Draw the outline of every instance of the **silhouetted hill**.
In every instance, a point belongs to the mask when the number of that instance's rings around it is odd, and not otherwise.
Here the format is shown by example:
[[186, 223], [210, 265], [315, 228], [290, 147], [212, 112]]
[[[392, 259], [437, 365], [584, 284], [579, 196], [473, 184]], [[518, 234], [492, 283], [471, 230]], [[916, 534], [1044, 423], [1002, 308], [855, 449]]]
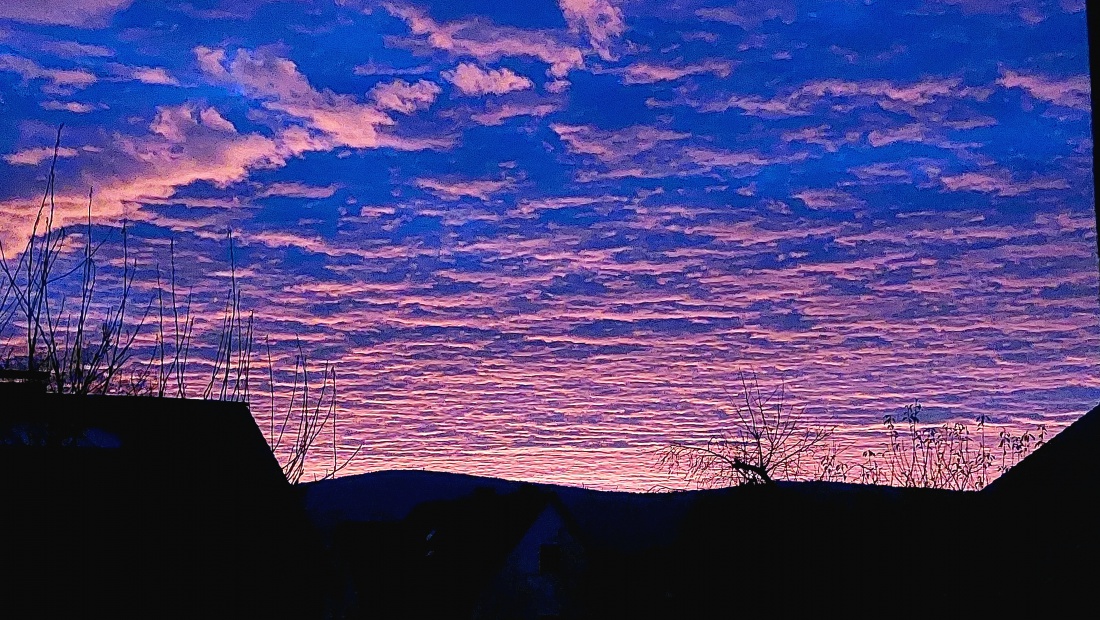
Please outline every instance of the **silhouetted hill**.
[[651, 494], [609, 492], [426, 471], [383, 471], [305, 485], [306, 509], [342, 562], [350, 617], [399, 617], [415, 608], [434, 617], [689, 617], [738, 614], [982, 614], [1062, 614], [1087, 601], [1095, 577], [1097, 480], [1096, 454], [1099, 410], [1094, 410], [1035, 452], [990, 489], [980, 493], [828, 483], [782, 483], [772, 486]]
[[602, 491], [559, 485], [520, 482], [462, 474], [415, 470], [387, 470], [304, 484], [306, 511], [323, 532], [340, 522], [397, 521], [406, 518], [415, 507], [424, 503], [463, 499], [480, 490], [490, 490], [499, 494], [514, 493], [526, 487], [537, 488], [553, 495], [604, 545], [635, 545], [639, 539], [657, 542], [668, 537], [693, 503], [703, 496], [727, 492], [722, 490], [684, 493], [638, 493]]

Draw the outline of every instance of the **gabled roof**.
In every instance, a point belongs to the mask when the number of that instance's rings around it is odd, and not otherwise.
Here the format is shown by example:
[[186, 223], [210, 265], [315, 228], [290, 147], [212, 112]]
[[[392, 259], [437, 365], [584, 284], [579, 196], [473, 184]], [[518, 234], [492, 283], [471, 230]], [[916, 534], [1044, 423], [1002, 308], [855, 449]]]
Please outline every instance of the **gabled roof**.
[[1036, 497], [1086, 498], [1096, 495], [1100, 487], [1100, 407], [1099, 405], [1048, 441], [988, 486], [983, 492], [995, 495], [1029, 494]]
[[24, 400], [9, 398], [12, 385], [0, 385], [0, 458], [9, 477], [17, 472], [30, 477], [45, 475], [39, 466], [47, 462], [58, 476], [71, 476], [81, 462], [115, 462], [161, 484], [175, 486], [245, 484], [267, 487], [287, 485], [281, 469], [245, 403], [146, 397], [41, 394]]
[[[13, 535], [0, 560], [0, 570], [13, 577], [0, 585], [0, 596], [9, 610], [28, 603], [40, 617], [80, 615], [100, 606], [118, 617], [309, 617], [318, 610], [312, 580], [320, 580], [311, 535], [293, 492], [244, 403], [137, 397], [39, 394], [18, 400], [0, 385], [0, 506], [0, 529]], [[285, 589], [287, 568], [309, 564], [314, 568], [306, 575], [295, 575], [295, 588]]]

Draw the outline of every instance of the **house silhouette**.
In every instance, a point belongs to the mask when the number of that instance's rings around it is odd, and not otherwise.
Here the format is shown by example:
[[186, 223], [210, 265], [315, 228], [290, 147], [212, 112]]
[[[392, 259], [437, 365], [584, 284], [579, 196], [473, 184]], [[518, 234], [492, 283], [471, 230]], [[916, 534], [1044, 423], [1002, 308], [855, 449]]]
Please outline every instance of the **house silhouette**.
[[321, 569], [299, 502], [246, 407], [241, 403], [138, 397], [57, 395], [7, 383], [0, 385], [0, 467], [5, 473], [0, 484], [0, 525], [7, 542], [0, 558], [0, 600], [7, 617], [82, 617], [96, 611], [111, 617], [309, 617], [321, 605], [311, 598], [312, 578]]

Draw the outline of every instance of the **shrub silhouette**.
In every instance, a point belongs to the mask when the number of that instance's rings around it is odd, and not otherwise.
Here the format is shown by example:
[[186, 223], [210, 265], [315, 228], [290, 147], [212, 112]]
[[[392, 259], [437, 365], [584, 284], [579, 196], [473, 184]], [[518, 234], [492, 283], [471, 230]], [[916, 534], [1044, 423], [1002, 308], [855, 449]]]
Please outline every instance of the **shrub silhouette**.
[[803, 477], [825, 453], [833, 429], [806, 424], [804, 410], [785, 401], [785, 387], [781, 384], [768, 394], [762, 390], [757, 375], [741, 371], [739, 375], [742, 390], [740, 398], [730, 398], [733, 410], [733, 427], [730, 432], [701, 444], [673, 443], [661, 452], [659, 465], [671, 474], [679, 473], [689, 482], [699, 487], [771, 484], [777, 479], [793, 479]]
[[879, 449], [864, 449], [856, 460], [833, 441], [835, 428], [812, 426], [802, 410], [784, 401], [785, 392], [783, 384], [768, 393], [761, 389], [756, 373], [740, 373], [741, 396], [731, 400], [733, 408], [732, 429], [723, 435], [695, 443], [674, 443], [660, 450], [658, 466], [699, 488], [764, 484], [785, 480], [844, 482], [918, 488], [980, 490], [1045, 442], [1046, 426], [1017, 432], [1002, 427], [995, 438], [988, 433], [989, 416], [978, 416], [974, 432], [968, 424], [957, 422], [921, 426], [923, 407], [918, 401], [905, 405], [900, 415], [886, 414], [883, 418], [885, 445]]

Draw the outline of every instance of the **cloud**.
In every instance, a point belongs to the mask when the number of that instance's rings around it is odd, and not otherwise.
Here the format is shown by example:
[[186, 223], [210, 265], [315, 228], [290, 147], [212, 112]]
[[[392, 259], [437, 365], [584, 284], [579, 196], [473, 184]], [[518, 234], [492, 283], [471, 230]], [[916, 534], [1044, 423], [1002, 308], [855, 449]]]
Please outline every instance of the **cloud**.
[[521, 76], [506, 68], [496, 69], [482, 69], [471, 63], [461, 63], [454, 70], [441, 72], [441, 76], [455, 85], [463, 94], [475, 96], [489, 94], [501, 95], [510, 92], [533, 88], [533, 83], [528, 78]]
[[710, 73], [723, 78], [729, 76], [732, 70], [732, 63], [728, 61], [708, 61], [702, 63], [679, 66], [659, 65], [642, 62], [631, 64], [622, 71], [625, 84], [645, 84], [676, 80], [686, 76], [704, 73]]
[[68, 0], [64, 2], [53, 0], [11, 0], [13, 1], [0, 3], [0, 19], [9, 19], [28, 23], [71, 26], [85, 28], [97, 28], [106, 26], [114, 14], [128, 7], [134, 0]]
[[201, 70], [208, 75], [222, 81], [229, 81], [231, 78], [225, 68], [224, 63], [226, 59], [226, 50], [219, 48], [209, 48], [201, 45], [192, 49]]
[[381, 64], [371, 60], [364, 64], [358, 65], [353, 68], [353, 74], [362, 76], [385, 75], [389, 76], [404, 75], [420, 75], [428, 72], [432, 69], [427, 65], [422, 65], [406, 68], [396, 68]]
[[1028, 92], [1032, 97], [1058, 105], [1084, 111], [1091, 110], [1090, 95], [1091, 87], [1089, 75], [1078, 75], [1061, 78], [1054, 78], [1041, 75], [1020, 73], [1015, 71], [1002, 69], [997, 84], [1007, 88], [1021, 88]]
[[923, 124], [913, 123], [899, 127], [879, 130], [872, 130], [868, 135], [868, 143], [874, 147], [879, 147], [889, 145], [898, 142], [912, 142], [917, 143], [922, 142], [927, 138]]
[[755, 30], [766, 21], [778, 19], [787, 24], [793, 23], [796, 17], [796, 6], [791, 0], [780, 0], [769, 2], [760, 2], [756, 0], [736, 0], [731, 6], [716, 8], [704, 8], [696, 11], [696, 15], [706, 20], [715, 21], [736, 25], [747, 31]]
[[1054, 190], [1070, 188], [1067, 180], [1063, 178], [1048, 178], [1034, 177], [1026, 181], [1016, 181], [1008, 171], [999, 171], [992, 173], [969, 172], [957, 175], [945, 176], [940, 179], [944, 187], [951, 191], [973, 191], [993, 194], [1003, 197], [1011, 197], [1039, 190]]
[[73, 69], [69, 70], [45, 68], [32, 60], [9, 54], [0, 54], [0, 71], [5, 71], [17, 73], [26, 81], [38, 79], [45, 79], [49, 83], [42, 87], [42, 91], [53, 94], [68, 94], [77, 89], [86, 88], [97, 81], [96, 75], [81, 69]]
[[240, 134], [215, 109], [194, 104], [184, 104], [177, 106], [161, 106], [149, 127], [151, 135], [138, 137], [118, 136], [116, 145], [134, 164], [126, 173], [107, 183], [97, 192], [101, 200], [117, 204], [172, 197], [177, 189], [198, 181], [205, 181], [222, 188], [247, 178], [250, 170], [283, 166], [289, 154], [276, 140], [256, 134]]
[[789, 163], [805, 159], [807, 155], [801, 152], [790, 155], [768, 155], [753, 151], [733, 151], [704, 148], [688, 148], [683, 151], [684, 158], [706, 171], [716, 168], [742, 169], [753, 172], [760, 167], [779, 163]]
[[157, 85], [179, 85], [179, 81], [167, 73], [166, 69], [158, 67], [129, 67], [129, 78], [146, 84]]
[[235, 126], [221, 115], [214, 107], [209, 107], [200, 110], [199, 115], [199, 119], [202, 125], [206, 127], [227, 133], [237, 133]]
[[[943, 4], [959, 6], [964, 15], [982, 14], [987, 15], [1000, 15], [1013, 14], [1026, 23], [1033, 25], [1043, 22], [1055, 11], [1048, 0], [940, 0], [940, 2], [925, 2], [923, 8], [927, 11], [933, 13], [943, 13]], [[1080, 12], [1083, 8], [1084, 2], [1079, 0], [1062, 0], [1058, 3], [1063, 11], [1069, 13]]]
[[552, 123], [550, 127], [566, 145], [570, 152], [595, 156], [605, 162], [618, 162], [654, 148], [663, 142], [676, 141], [688, 138], [690, 134], [641, 125], [637, 125], [615, 131], [603, 130], [589, 126]]
[[376, 84], [368, 94], [377, 104], [379, 108], [405, 114], [409, 114], [419, 109], [426, 109], [434, 102], [441, 90], [437, 84], [424, 80], [420, 80], [413, 85], [399, 79], [392, 82]]
[[180, 84], [178, 80], [168, 73], [167, 69], [160, 67], [134, 66], [117, 63], [108, 63], [105, 68], [118, 80], [135, 81], [151, 85], [169, 85], [176, 86]]
[[[150, 215], [133, 208], [142, 204], [163, 202], [174, 197], [178, 189], [200, 181], [221, 189], [247, 178], [251, 170], [280, 167], [293, 155], [277, 140], [256, 134], [239, 134], [216, 110], [192, 102], [175, 106], [159, 106], [146, 135], [115, 134], [110, 148], [95, 156], [106, 165], [89, 165], [83, 180], [87, 185], [80, 189], [59, 189], [57, 197], [56, 225], [60, 227], [86, 218], [88, 184], [94, 188], [95, 217], [102, 223], [115, 223], [126, 213], [132, 219], [149, 219]], [[22, 244], [30, 230], [28, 225], [4, 230], [4, 243]], [[19, 222], [25, 221], [26, 202], [0, 204], [0, 210], [12, 215]]]
[[[53, 157], [54, 153], [53, 147], [35, 147], [26, 149], [4, 156], [3, 159], [13, 165], [21, 165], [36, 166]], [[59, 158], [70, 157], [74, 157], [79, 153], [76, 149], [65, 147], [61, 147], [57, 149], [57, 155]]]
[[104, 110], [109, 108], [106, 104], [96, 103], [95, 104], [82, 102], [70, 101], [65, 102], [53, 100], [40, 102], [40, 107], [47, 110], [60, 110], [83, 114], [98, 110]]
[[154, 133], [174, 143], [182, 143], [201, 126], [218, 132], [235, 134], [237, 132], [234, 126], [228, 121], [214, 108], [206, 108], [200, 109], [192, 105], [158, 107], [156, 116], [148, 128]]
[[[267, 51], [238, 50], [231, 60], [224, 51], [198, 47], [194, 51], [200, 67], [213, 79], [238, 85], [248, 96], [259, 100], [264, 108], [304, 121], [309, 129], [321, 133], [323, 139], [298, 133], [294, 136], [297, 143], [305, 147], [327, 150], [340, 146], [355, 148], [374, 148], [387, 147], [403, 150], [415, 150], [448, 148], [454, 141], [444, 138], [408, 138], [388, 133], [382, 129], [396, 125], [395, 121], [378, 106], [358, 102], [354, 96], [334, 93], [330, 90], [315, 91], [293, 61], [276, 56]], [[414, 87], [422, 101], [429, 89]], [[386, 99], [388, 103], [398, 104], [397, 99]], [[407, 106], [410, 100], [399, 102]]]
[[501, 125], [506, 119], [522, 116], [531, 116], [539, 119], [559, 109], [556, 105], [547, 103], [539, 104], [520, 104], [507, 103], [500, 105], [491, 105], [484, 111], [470, 115], [472, 119], [482, 125], [491, 126]]
[[427, 191], [444, 200], [453, 201], [466, 197], [478, 198], [483, 201], [489, 201], [492, 195], [515, 186], [511, 180], [456, 180], [425, 178], [420, 178], [415, 181], [416, 186]]
[[944, 100], [969, 99], [983, 101], [992, 93], [989, 89], [964, 86], [960, 78], [932, 78], [910, 83], [900, 83], [884, 80], [864, 80], [858, 81], [828, 78], [810, 81], [787, 92], [766, 98], [755, 95], [734, 94], [717, 101], [691, 103], [704, 112], [719, 112], [734, 108], [740, 109], [747, 114], [767, 118], [778, 118], [809, 115], [825, 106], [836, 106], [839, 98], [850, 108], [875, 106], [888, 111], [915, 115], [920, 108]]
[[809, 209], [852, 209], [865, 205], [864, 201], [840, 190], [832, 189], [806, 189], [792, 195], [790, 197], [800, 199]]
[[307, 185], [297, 182], [277, 182], [269, 185], [256, 195], [257, 198], [278, 197], [315, 199], [322, 199], [331, 197], [337, 190], [337, 185], [321, 186], [313, 186]]
[[571, 85], [570, 81], [562, 79], [548, 81], [543, 85], [547, 92], [558, 94], [563, 92]]
[[96, 57], [109, 57], [114, 55], [114, 51], [104, 46], [85, 44], [72, 41], [49, 41], [42, 44], [43, 50], [65, 58]]
[[824, 123], [823, 125], [811, 126], [784, 132], [781, 135], [782, 140], [789, 143], [798, 142], [821, 145], [827, 153], [837, 152], [841, 146], [858, 143], [863, 135], [858, 131], [850, 131], [844, 132], [834, 131], [830, 125]]
[[586, 33], [590, 44], [604, 60], [616, 60], [610, 49], [611, 43], [625, 32], [626, 27], [621, 10], [609, 0], [558, 0], [564, 16], [572, 31]]
[[548, 73], [555, 77], [564, 77], [571, 70], [585, 67], [584, 58], [580, 49], [564, 43], [544, 32], [497, 26], [482, 20], [459, 21], [442, 24], [435, 21], [418, 8], [390, 3], [385, 3], [385, 8], [393, 15], [405, 21], [414, 35], [421, 37], [417, 42], [432, 48], [450, 52], [457, 55], [469, 55], [484, 63], [496, 61], [503, 57], [515, 56], [536, 58], [549, 65]]

